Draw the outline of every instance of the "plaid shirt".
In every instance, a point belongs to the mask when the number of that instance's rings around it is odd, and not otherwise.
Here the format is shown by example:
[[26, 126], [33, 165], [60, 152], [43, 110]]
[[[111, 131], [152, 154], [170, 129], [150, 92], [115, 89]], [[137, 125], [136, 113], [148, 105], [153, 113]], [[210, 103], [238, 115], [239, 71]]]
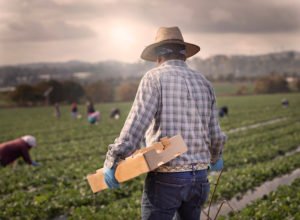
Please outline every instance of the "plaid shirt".
[[175, 167], [201, 163], [206, 164], [214, 162], [220, 157], [226, 137], [221, 130], [218, 120], [216, 105], [216, 100], [212, 86], [201, 73], [195, 71], [189, 68], [185, 62], [180, 60], [168, 60], [145, 74], [141, 81], [132, 107], [119, 137], [115, 140], [114, 144], [109, 145], [104, 166], [110, 168], [118, 161], [130, 155], [140, 147], [140, 143], [145, 139], [148, 146], [166, 136], [171, 137], [180, 133], [188, 147], [188, 151], [164, 165], [170, 167]]

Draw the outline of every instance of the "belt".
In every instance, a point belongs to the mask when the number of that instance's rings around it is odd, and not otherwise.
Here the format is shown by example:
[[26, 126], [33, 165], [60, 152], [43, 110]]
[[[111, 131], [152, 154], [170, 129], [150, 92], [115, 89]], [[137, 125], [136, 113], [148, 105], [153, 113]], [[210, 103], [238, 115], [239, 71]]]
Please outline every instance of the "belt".
[[163, 165], [154, 170], [154, 172], [181, 172], [190, 171], [203, 170], [208, 169], [208, 164], [204, 163], [197, 163], [195, 164], [189, 164], [173, 166], [165, 166]]

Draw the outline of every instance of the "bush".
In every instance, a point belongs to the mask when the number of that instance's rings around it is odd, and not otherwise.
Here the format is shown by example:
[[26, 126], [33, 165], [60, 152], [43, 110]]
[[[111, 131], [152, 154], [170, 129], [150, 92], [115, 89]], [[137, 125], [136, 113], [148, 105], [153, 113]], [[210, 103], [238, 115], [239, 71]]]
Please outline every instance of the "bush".
[[254, 89], [255, 93], [272, 93], [289, 92], [289, 89], [288, 84], [284, 76], [277, 75], [271, 74], [273, 75], [268, 76], [258, 79], [255, 83], [255, 87]]
[[43, 101], [43, 97], [42, 94], [40, 94], [38, 90], [32, 86], [25, 84], [23, 84], [16, 87], [15, 91], [13, 91], [10, 95], [11, 100], [21, 105], [30, 105], [34, 103], [41, 102]]
[[108, 82], [104, 82], [100, 80], [101, 81], [98, 81], [85, 87], [85, 93], [87, 97], [89, 100], [93, 100], [93, 102], [106, 102], [113, 101], [114, 96], [113, 92], [113, 88], [112, 84]]
[[[64, 101], [71, 103], [71, 102], [78, 101], [84, 94], [84, 90], [81, 85], [75, 82], [70, 81], [62, 82], [63, 83], [53, 80], [45, 82], [41, 82], [34, 86], [24, 84], [17, 86], [15, 91], [10, 94], [11, 100], [21, 105], [30, 105], [42, 103], [46, 101], [51, 104]], [[47, 96], [45, 93], [48, 89], [52, 89]]]
[[121, 85], [117, 87], [117, 100], [122, 101], [132, 101], [134, 98], [136, 94], [138, 87], [138, 83], [136, 82], [125, 82], [121, 84]]

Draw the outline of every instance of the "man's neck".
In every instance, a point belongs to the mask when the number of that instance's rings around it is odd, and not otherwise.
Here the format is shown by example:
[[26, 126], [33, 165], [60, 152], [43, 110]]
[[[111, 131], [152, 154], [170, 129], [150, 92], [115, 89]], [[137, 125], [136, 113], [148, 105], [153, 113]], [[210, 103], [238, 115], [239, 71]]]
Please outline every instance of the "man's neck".
[[187, 59], [173, 58], [166, 59], [164, 58], [158, 58], [157, 61], [158, 66], [167, 61], [174, 60], [179, 60], [184, 61]]

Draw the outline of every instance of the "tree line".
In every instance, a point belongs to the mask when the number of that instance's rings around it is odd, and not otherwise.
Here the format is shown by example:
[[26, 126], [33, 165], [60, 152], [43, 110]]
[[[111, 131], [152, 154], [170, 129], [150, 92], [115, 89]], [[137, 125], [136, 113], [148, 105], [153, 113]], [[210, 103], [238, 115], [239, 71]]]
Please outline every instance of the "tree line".
[[104, 81], [100, 80], [93, 83], [87, 85], [83, 85], [77, 82], [73, 81], [56, 81], [58, 80], [43, 81], [33, 85], [25, 84], [21, 84], [17, 86], [13, 92], [8, 93], [8, 98], [12, 101], [19, 105], [23, 106], [30, 105], [36, 105], [53, 104], [59, 102], [69, 103], [76, 102], [83, 102], [87, 100], [95, 102], [129, 101], [133, 100], [138, 87], [139, 80], [135, 79], [130, 79], [118, 83], [115, 81]]
[[300, 78], [298, 77], [292, 78], [292, 81], [289, 82], [285, 76], [279, 74], [271, 73], [270, 75], [259, 78], [255, 81], [254, 88], [254, 92], [258, 94], [273, 93], [297, 92], [299, 92], [300, 90]]
[[[87, 100], [97, 102], [132, 101], [134, 98], [139, 84], [140, 78], [131, 78], [126, 80], [122, 79], [100, 80], [85, 85], [79, 82], [67, 80], [68, 81], [62, 81], [52, 80], [39, 82], [33, 85], [25, 84], [21, 84], [16, 87], [15, 91], [9, 93], [8, 95], [9, 99], [19, 105], [34, 105], [53, 104], [57, 102], [63, 102], [67, 103], [78, 102], [83, 102]], [[269, 93], [296, 92], [300, 92], [300, 78], [295, 78], [289, 83], [284, 75], [272, 73], [267, 76], [261, 77], [251, 82], [254, 84], [254, 93], [259, 94]], [[248, 94], [247, 88], [242, 87], [235, 93], [238, 95]]]

